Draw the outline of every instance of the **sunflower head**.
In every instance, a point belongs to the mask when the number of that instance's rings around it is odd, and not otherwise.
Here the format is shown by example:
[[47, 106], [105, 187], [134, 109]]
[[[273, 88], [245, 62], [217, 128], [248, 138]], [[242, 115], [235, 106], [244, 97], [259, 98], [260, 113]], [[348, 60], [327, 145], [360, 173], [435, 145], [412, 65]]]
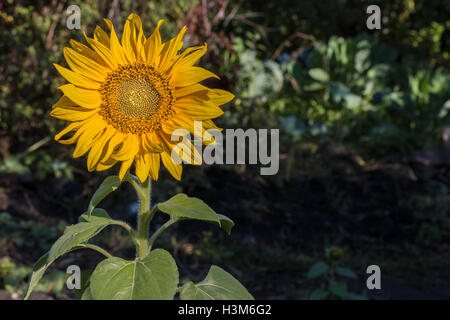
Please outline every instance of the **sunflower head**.
[[[171, 135], [174, 130], [182, 128], [194, 134], [194, 121], [202, 120], [202, 135], [209, 129], [217, 129], [212, 120], [224, 113], [219, 106], [232, 100], [234, 96], [229, 92], [218, 89], [211, 89], [198, 83], [208, 78], [218, 76], [205, 69], [194, 65], [206, 52], [207, 44], [188, 48], [181, 52], [186, 27], [182, 28], [177, 36], [166, 42], [162, 42], [159, 29], [163, 21], [159, 21], [153, 33], [147, 38], [144, 34], [140, 17], [134, 13], [128, 16], [120, 42], [110, 20], [104, 19], [110, 30], [110, 36], [97, 25], [93, 38], [85, 37], [90, 47], [71, 39], [71, 48], [64, 48], [64, 55], [69, 68], [55, 64], [56, 68], [69, 83], [59, 87], [63, 95], [53, 107], [51, 116], [72, 122], [55, 136], [55, 140], [65, 144], [76, 144], [73, 156], [79, 157], [87, 153], [87, 166], [89, 171], [105, 170], [120, 162], [119, 176], [121, 180], [134, 162], [136, 174], [143, 183], [148, 177], [157, 180], [161, 160], [170, 173], [177, 179], [181, 178], [182, 166], [172, 160], [171, 153], [177, 142], [171, 141]], [[181, 150], [179, 155], [184, 160], [190, 162]], [[196, 152], [189, 141], [189, 147]]]

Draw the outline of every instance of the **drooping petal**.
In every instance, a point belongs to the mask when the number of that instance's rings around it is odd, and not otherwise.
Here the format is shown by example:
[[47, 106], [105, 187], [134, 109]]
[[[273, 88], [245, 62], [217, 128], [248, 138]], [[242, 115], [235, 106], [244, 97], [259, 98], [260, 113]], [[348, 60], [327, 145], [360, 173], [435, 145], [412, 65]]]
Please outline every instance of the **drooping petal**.
[[82, 132], [78, 139], [77, 144], [75, 148], [73, 154], [74, 159], [83, 155], [91, 148], [93, 144], [99, 136], [99, 134], [106, 128], [107, 124], [99, 115], [92, 117], [91, 121], [85, 123], [85, 124], [78, 130]]
[[142, 142], [144, 147], [148, 152], [157, 153], [163, 152], [163, 148], [160, 142], [156, 140], [154, 133], [150, 133], [142, 135]]
[[125, 161], [130, 159], [131, 158], [132, 160], [139, 150], [139, 139], [136, 135], [132, 134], [128, 134], [124, 140], [121, 147], [115, 152], [112, 155], [113, 158], [119, 161]]
[[91, 149], [88, 155], [87, 162], [87, 166], [89, 171], [93, 171], [98, 163], [101, 159], [102, 153], [107, 151], [106, 147], [109, 140], [113, 135], [116, 131], [111, 126], [107, 126], [93, 144]]
[[158, 153], [149, 153], [150, 163], [150, 175], [153, 180], [158, 180], [159, 171], [160, 165], [160, 154]]
[[124, 135], [120, 132], [116, 130], [114, 134], [109, 141], [107, 145], [107, 148], [105, 153], [102, 157], [102, 162], [106, 161], [107, 159], [111, 158], [112, 153], [116, 150], [116, 146], [117, 148], [124, 140]]
[[103, 162], [101, 162], [97, 165], [96, 170], [99, 171], [103, 171], [108, 169], [115, 165], [118, 161], [111, 158], [109, 158], [109, 159]]
[[126, 173], [131, 166], [133, 162], [134, 158], [132, 158], [126, 161], [122, 162], [121, 167], [119, 173], [119, 179], [122, 181]]
[[149, 175], [150, 171], [150, 164], [151, 166], [149, 154], [141, 151], [137, 154], [135, 158], [136, 166], [135, 172], [137, 177], [139, 178], [141, 182], [145, 182], [147, 179]]
[[180, 164], [175, 164], [172, 159], [169, 153], [161, 153], [161, 158], [163, 163], [166, 168], [175, 179], [179, 181], [181, 180], [182, 170], [182, 165]]

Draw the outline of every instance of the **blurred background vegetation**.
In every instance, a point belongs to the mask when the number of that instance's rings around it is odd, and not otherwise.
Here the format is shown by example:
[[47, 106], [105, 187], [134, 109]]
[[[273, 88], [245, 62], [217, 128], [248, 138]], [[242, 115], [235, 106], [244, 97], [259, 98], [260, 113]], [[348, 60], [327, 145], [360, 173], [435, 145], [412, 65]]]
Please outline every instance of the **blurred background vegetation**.
[[[91, 174], [86, 171], [85, 159], [72, 159], [72, 147], [53, 142], [53, 136], [65, 124], [49, 116], [50, 108], [62, 94], [56, 88], [65, 82], [51, 63], [65, 64], [62, 53], [71, 38], [83, 42], [83, 33], [92, 34], [97, 23], [107, 30], [102, 18], [110, 18], [120, 33], [128, 13], [135, 12], [141, 16], [148, 37], [159, 19], [166, 19], [161, 33], [166, 40], [184, 25], [189, 26], [185, 46], [208, 42], [209, 51], [200, 64], [220, 75], [222, 80], [205, 82], [208, 86], [227, 89], [236, 95], [236, 99], [224, 107], [226, 113], [217, 121], [222, 128], [280, 128], [280, 170], [277, 176], [260, 176], [258, 167], [241, 165], [185, 167], [182, 183], [176, 183], [165, 171], [154, 187], [154, 201], [161, 201], [178, 192], [200, 197], [218, 212], [228, 215], [237, 223], [230, 237], [210, 226], [200, 223], [181, 223], [165, 234], [158, 244], [172, 252], [184, 273], [181, 280], [201, 278], [212, 262], [229, 270], [246, 285], [256, 298], [311, 299], [450, 298], [450, 173], [450, 39], [450, 2], [434, 0], [369, 1], [258, 0], [20, 1], [4, 0], [0, 7], [0, 299], [18, 298], [30, 273], [33, 263], [85, 209], [90, 196], [105, 176], [116, 171]], [[88, 270], [101, 258], [94, 253], [79, 251], [62, 258], [46, 277], [34, 299], [73, 299], [75, 294], [64, 287], [65, 267], [80, 261], [83, 269]], [[126, 187], [101, 204], [114, 216], [134, 223], [136, 206], [132, 190]], [[132, 257], [132, 244], [120, 230], [112, 229], [96, 241], [113, 253]], [[366, 268], [372, 264], [380, 265], [382, 272], [382, 290], [375, 292], [365, 290]], [[382, 15], [382, 30], [368, 30], [366, 7], [372, 4], [380, 5]], [[66, 29], [66, 9], [71, 3], [81, 7], [81, 30]]]

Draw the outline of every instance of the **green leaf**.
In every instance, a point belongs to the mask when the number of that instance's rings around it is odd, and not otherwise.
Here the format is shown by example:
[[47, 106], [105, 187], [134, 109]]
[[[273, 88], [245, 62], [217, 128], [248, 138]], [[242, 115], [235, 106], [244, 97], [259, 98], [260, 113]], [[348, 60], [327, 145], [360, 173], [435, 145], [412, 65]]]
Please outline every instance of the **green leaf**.
[[345, 268], [340, 267], [336, 267], [335, 271], [337, 275], [338, 275], [349, 278], [356, 279], [357, 277], [357, 276], [352, 270]]
[[166, 251], [161, 249], [157, 249], [150, 252], [148, 256], [141, 260], [137, 259], [129, 261], [116, 257], [109, 258], [98, 264], [91, 277], [90, 291], [93, 299], [98, 300], [172, 300], [175, 294], [179, 280], [178, 270], [175, 262], [171, 255]]
[[309, 70], [309, 74], [311, 78], [317, 81], [322, 82], [328, 82], [329, 80], [329, 75], [325, 70], [318, 68], [313, 68]]
[[92, 216], [83, 215], [80, 219], [87, 219], [86, 222], [81, 222], [77, 224], [66, 227], [64, 233], [53, 245], [49, 252], [48, 263], [52, 263], [55, 259], [71, 250], [71, 249], [80, 244], [85, 242], [96, 235], [109, 225], [114, 221], [107, 214], [105, 210], [101, 209], [94, 209]]
[[253, 297], [241, 283], [230, 274], [218, 266], [212, 265], [205, 279], [197, 284], [190, 282], [186, 283], [182, 288], [180, 294], [180, 298], [183, 300], [254, 300]]
[[81, 272], [81, 285], [80, 289], [75, 289], [75, 295], [77, 299], [82, 300], [91, 300], [89, 299], [83, 299], [83, 297], [87, 297], [90, 296], [90, 287], [89, 289], [90, 282], [90, 278], [93, 272], [93, 270], [85, 270]]
[[95, 192], [89, 204], [88, 211], [88, 215], [91, 215], [92, 212], [97, 205], [110, 193], [114, 191], [120, 186], [122, 182], [119, 178], [118, 176], [109, 176], [104, 180], [100, 186]]
[[89, 286], [83, 291], [83, 295], [82, 293], [80, 300], [93, 300], [91, 293], [90, 286]]
[[366, 70], [370, 67], [370, 58], [369, 60], [370, 54], [370, 50], [368, 49], [359, 50], [355, 57], [355, 68], [358, 72], [362, 72]]
[[221, 214], [217, 214], [220, 220], [220, 225], [218, 226], [222, 227], [229, 235], [231, 232], [231, 230], [235, 224], [234, 223], [231, 219], [226, 216]]
[[67, 227], [62, 235], [53, 245], [49, 252], [47, 253], [38, 260], [33, 268], [33, 270], [28, 288], [25, 292], [24, 299], [27, 299], [42, 277], [47, 269], [58, 257], [75, 249], [77, 249], [76, 246], [88, 240], [100, 232], [105, 227], [110, 224], [114, 223], [114, 222], [103, 209], [95, 209], [90, 217], [86, 214], [84, 214], [80, 217], [80, 221], [87, 221], [72, 225]]
[[206, 221], [214, 223], [223, 228], [226, 232], [230, 233], [231, 229], [234, 225], [234, 222], [226, 216], [218, 214], [200, 199], [193, 197], [189, 197], [185, 194], [181, 193], [176, 195], [164, 202], [156, 205], [160, 211], [161, 211], [179, 219], [194, 219]]
[[24, 298], [26, 301], [29, 297], [31, 293], [36, 286], [48, 267], [47, 261], [48, 257], [48, 253], [46, 253], [37, 261], [33, 267], [32, 272], [32, 274], [29, 282], [28, 287], [24, 292]]
[[316, 278], [326, 273], [327, 273], [328, 269], [329, 269], [328, 265], [321, 261], [319, 261], [311, 267], [306, 276], [308, 277], [306, 278], [312, 279]]
[[310, 300], [323, 300], [327, 298], [329, 294], [327, 291], [319, 288], [320, 289], [316, 289], [311, 293], [310, 298]]

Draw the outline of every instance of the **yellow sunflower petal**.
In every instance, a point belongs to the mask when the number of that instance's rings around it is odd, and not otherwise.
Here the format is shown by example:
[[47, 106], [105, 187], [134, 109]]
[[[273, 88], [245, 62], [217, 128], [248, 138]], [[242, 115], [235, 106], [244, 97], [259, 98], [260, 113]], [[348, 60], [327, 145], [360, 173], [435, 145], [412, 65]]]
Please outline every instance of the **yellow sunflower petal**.
[[206, 53], [207, 49], [207, 44], [205, 43], [204, 45], [195, 47], [187, 48], [177, 59], [171, 67], [168, 72], [170, 75], [174, 73], [179, 71], [182, 72], [182, 69], [187, 69], [185, 68], [191, 67]]
[[51, 111], [50, 115], [56, 118], [64, 120], [73, 121], [79, 121], [84, 120], [88, 118], [98, 111], [94, 110], [96, 109], [89, 109], [76, 106], [68, 106], [64, 107], [56, 107]]
[[164, 71], [168, 69], [175, 60], [176, 58], [177, 52], [182, 48], [183, 44], [182, 40], [186, 32], [187, 28], [185, 25], [180, 31], [177, 36], [166, 43], [164, 45], [161, 52], [161, 61], [159, 67], [160, 70]]
[[106, 76], [107, 72], [106, 68], [95, 61], [88, 58], [78, 53], [72, 49], [66, 47], [63, 51], [64, 51], [64, 55], [67, 62], [69, 66], [73, 71], [93, 80], [100, 82], [103, 82]]
[[203, 126], [206, 130], [213, 129], [220, 131], [224, 130], [223, 129], [216, 126], [216, 124], [211, 120], [204, 120], [206, 121], [202, 121]]
[[68, 96], [63, 95], [52, 107], [53, 109], [59, 107], [71, 107], [76, 106], [78, 105], [67, 97]]
[[104, 19], [104, 20], [107, 24], [110, 30], [111, 35], [110, 38], [110, 48], [114, 58], [117, 62], [119, 64], [125, 65], [127, 60], [126, 59], [125, 54], [122, 47], [119, 42], [118, 38], [115, 32], [114, 27], [112, 23], [109, 19]]
[[[234, 99], [234, 95], [224, 90], [218, 89], [210, 89], [198, 84], [187, 88], [193, 88], [194, 91], [189, 94], [185, 94], [184, 96], [178, 96], [177, 101], [184, 104], [192, 102], [194, 105], [198, 101], [204, 101], [210, 104], [218, 105], [222, 105], [227, 103]], [[201, 87], [206, 89], [200, 90]], [[177, 94], [182, 94], [181, 92]]]
[[221, 80], [218, 76], [211, 72], [201, 67], [189, 67], [191, 68], [184, 69], [176, 74], [173, 74], [171, 78], [171, 85], [175, 87], [186, 87], [212, 77]]
[[101, 103], [101, 97], [99, 92], [95, 90], [90, 90], [77, 87], [71, 84], [68, 84], [58, 87], [67, 97], [78, 105], [90, 109], [94, 109], [99, 107]]
[[103, 171], [108, 169], [115, 165], [118, 161], [111, 158], [110, 158], [104, 162], [99, 163], [96, 168], [97, 171]]
[[221, 105], [225, 104], [229, 102], [234, 99], [235, 95], [227, 91], [219, 89], [210, 89], [207, 94], [208, 96], [208, 101], [214, 104]]
[[174, 94], [177, 99], [181, 98], [185, 96], [189, 96], [195, 94], [197, 94], [204, 91], [208, 91], [209, 88], [205, 86], [198, 83], [196, 83], [189, 86], [177, 88], [178, 89], [174, 90]]
[[175, 179], [179, 181], [181, 180], [182, 170], [182, 165], [180, 164], [175, 164], [172, 159], [170, 155], [166, 153], [161, 153], [161, 158], [163, 163], [166, 168]]
[[97, 26], [96, 27], [94, 33], [94, 39], [96, 40], [108, 48], [110, 47], [110, 40], [108, 35], [107, 34], [101, 27]]
[[157, 153], [163, 152], [163, 148], [160, 142], [156, 140], [155, 136], [153, 133], [149, 133], [142, 136], [142, 141], [143, 145], [148, 152]]
[[146, 62], [149, 65], [159, 65], [159, 59], [160, 53], [162, 49], [161, 38], [159, 31], [160, 27], [164, 21], [165, 20], [159, 20], [155, 29], [152, 35], [145, 41], [144, 46], [144, 53], [145, 51], [147, 57]]
[[107, 150], [104, 150], [107, 145], [107, 143], [112, 136], [114, 135], [115, 131], [111, 126], [107, 126], [104, 130], [96, 140], [93, 144], [87, 158], [87, 163], [88, 169], [89, 171], [93, 171], [100, 160], [103, 152], [107, 152]]
[[145, 182], [147, 179], [149, 175], [150, 171], [150, 164], [151, 166], [149, 154], [141, 152], [137, 154], [135, 158], [136, 164], [135, 175], [139, 178], [141, 182]]
[[80, 128], [81, 134], [78, 139], [77, 144], [75, 148], [73, 153], [73, 157], [76, 158], [81, 156], [87, 152], [98, 137], [101, 132], [103, 131], [107, 124], [100, 116], [93, 116], [90, 121], [86, 121], [84, 125]]
[[120, 149], [116, 152], [112, 154], [112, 157], [117, 160], [121, 161], [125, 161], [131, 159], [133, 159], [139, 150], [139, 139], [136, 135], [132, 134], [129, 134], [124, 140]]
[[150, 163], [150, 175], [153, 180], [158, 180], [159, 171], [160, 165], [160, 154], [158, 153], [149, 153]]
[[87, 37], [85, 33], [84, 34], [86, 40], [109, 68], [111, 69], [115, 69], [117, 67], [117, 63], [113, 57], [110, 49], [103, 44], [94, 39]]
[[[186, 163], [194, 165], [198, 165], [202, 163], [201, 156], [198, 151], [191, 142], [187, 139], [179, 139], [179, 141], [171, 141], [171, 135], [160, 134], [160, 136], [163, 141], [167, 153], [171, 155], [173, 151]], [[190, 150], [189, 154], [184, 153], [184, 149]]]
[[191, 133], [195, 139], [201, 139], [199, 140], [206, 139], [202, 142], [206, 145], [214, 143], [214, 137], [209, 133], [205, 130], [212, 129], [218, 129], [211, 120], [203, 121], [201, 123], [202, 125], [201, 130], [195, 128], [195, 124], [194, 120], [186, 116], [179, 116], [174, 118], [170, 121], [166, 122], [162, 128], [164, 132], [170, 136], [173, 134], [176, 129], [185, 129]]
[[96, 62], [101, 65], [103, 64], [103, 60], [100, 58], [96, 52], [87, 46], [79, 42], [72, 39], [69, 42], [73, 50], [86, 58]]
[[57, 134], [56, 134], [54, 138], [56, 142], [57, 141], [60, 140], [64, 135], [72, 131], [79, 129], [83, 124], [83, 122], [74, 122], [70, 124], [64, 129]]
[[[136, 60], [136, 35], [134, 26], [135, 24], [135, 14], [130, 14], [125, 23], [125, 25], [122, 36], [121, 42], [123, 49], [126, 58], [129, 63], [134, 63]], [[140, 23], [140, 18], [139, 21]]]
[[122, 162], [121, 167], [119, 173], [119, 179], [122, 181], [126, 173], [131, 166], [133, 162], [133, 158], [132, 158], [126, 161]]
[[109, 141], [107, 145], [107, 149], [105, 155], [103, 155], [103, 159], [102, 162], [107, 160], [107, 159], [111, 158], [112, 153], [116, 150], [116, 146], [117, 147], [122, 143], [124, 139], [124, 135], [120, 132], [116, 130], [114, 134]]
[[216, 105], [210, 104], [206, 102], [198, 101], [196, 103], [188, 102], [184, 103], [180, 101], [176, 105], [176, 110], [187, 115], [196, 120], [205, 120], [212, 119], [216, 118], [220, 116], [224, 113], [222, 109]]
[[99, 89], [100, 87], [100, 83], [82, 75], [65, 68], [57, 64], [53, 64], [57, 70], [66, 80], [75, 85], [81, 87], [91, 89]]

